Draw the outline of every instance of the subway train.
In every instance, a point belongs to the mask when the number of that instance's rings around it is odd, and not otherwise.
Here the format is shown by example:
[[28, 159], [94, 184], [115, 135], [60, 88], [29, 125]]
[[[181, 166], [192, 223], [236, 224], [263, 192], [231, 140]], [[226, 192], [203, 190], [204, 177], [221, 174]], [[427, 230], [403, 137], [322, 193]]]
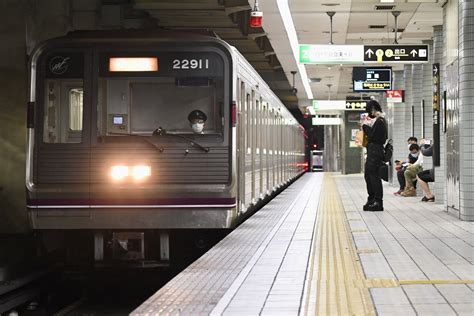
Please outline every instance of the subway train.
[[[212, 35], [173, 32], [107, 31], [84, 31], [49, 40], [37, 47], [30, 58], [30, 91], [27, 122], [28, 134], [26, 186], [29, 221], [44, 251], [68, 248], [67, 253], [95, 262], [122, 260], [157, 262], [168, 261], [173, 250], [171, 240], [189, 232], [231, 230], [262, 201], [270, 197], [305, 171], [305, 135], [304, 130], [243, 56], [232, 46]], [[203, 117], [195, 123], [188, 118], [197, 111]], [[195, 125], [202, 129], [196, 132]]]

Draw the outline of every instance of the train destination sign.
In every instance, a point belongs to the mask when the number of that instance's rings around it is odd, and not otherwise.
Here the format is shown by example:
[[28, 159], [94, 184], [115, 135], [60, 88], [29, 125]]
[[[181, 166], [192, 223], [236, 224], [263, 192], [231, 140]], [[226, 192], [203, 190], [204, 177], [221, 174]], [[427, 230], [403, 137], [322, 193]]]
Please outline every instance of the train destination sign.
[[392, 69], [389, 67], [353, 67], [353, 86], [354, 92], [382, 91], [392, 90]]
[[364, 45], [364, 63], [421, 63], [428, 62], [429, 49], [427, 45]]
[[367, 105], [367, 101], [353, 101], [347, 100], [345, 104], [345, 107], [346, 111], [363, 111], [365, 110]]

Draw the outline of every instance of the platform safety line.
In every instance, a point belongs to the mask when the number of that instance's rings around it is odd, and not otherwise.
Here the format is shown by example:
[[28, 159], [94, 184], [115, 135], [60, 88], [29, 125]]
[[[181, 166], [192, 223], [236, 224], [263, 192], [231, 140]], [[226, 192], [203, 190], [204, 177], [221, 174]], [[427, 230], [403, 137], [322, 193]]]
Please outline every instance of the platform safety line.
[[312, 191], [313, 187], [320, 181], [319, 177], [314, 177], [315, 180], [311, 179], [306, 183], [281, 218], [274, 227], [245, 266], [214, 308], [209, 315], [213, 316], [222, 315], [225, 310], [248, 276], [255, 265], [282, 225], [293, 209], [296, 203], [298, 203], [300, 198], [307, 190]]
[[306, 299], [301, 314], [308, 315], [376, 315], [375, 310], [359, 259], [343, 206], [332, 175], [326, 173], [323, 184], [324, 190], [320, 197], [317, 225], [313, 238], [312, 253], [308, 276], [309, 280], [309, 285], [305, 294]]

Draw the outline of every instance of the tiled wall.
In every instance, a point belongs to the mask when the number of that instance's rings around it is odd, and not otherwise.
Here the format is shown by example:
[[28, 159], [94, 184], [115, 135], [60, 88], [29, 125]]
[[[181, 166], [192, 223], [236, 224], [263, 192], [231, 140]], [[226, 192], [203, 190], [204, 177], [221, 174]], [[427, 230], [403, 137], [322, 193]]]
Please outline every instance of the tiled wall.
[[474, 151], [473, 147], [474, 141], [474, 1], [470, 0], [459, 0], [459, 95], [460, 141], [460, 217], [465, 220], [474, 220]]
[[[423, 78], [422, 83], [422, 95], [424, 102], [424, 138], [433, 140], [433, 108], [432, 104], [433, 88], [432, 89], [433, 83], [432, 74], [433, 56], [432, 41], [427, 41], [423, 42], [429, 46], [429, 62], [422, 65]], [[423, 169], [426, 170], [433, 168], [432, 158], [425, 158], [423, 162]]]
[[421, 129], [422, 122], [421, 115], [421, 102], [423, 95], [423, 79], [424, 81], [422, 65], [420, 64], [412, 64], [412, 103], [408, 105], [409, 107], [413, 105], [414, 109], [413, 114], [414, 112], [414, 136], [420, 140], [422, 138]]
[[[405, 160], [408, 154], [408, 150], [406, 140], [406, 129], [409, 125], [409, 120], [407, 124], [405, 117], [406, 106], [405, 103], [395, 103], [392, 110], [393, 118], [392, 136], [393, 140], [394, 152], [393, 154], [394, 160]], [[403, 73], [403, 71], [394, 71], [394, 86], [396, 90], [404, 90], [405, 88]], [[395, 166], [393, 166], [393, 179], [392, 184], [398, 187], [398, 182], [396, 176]]]

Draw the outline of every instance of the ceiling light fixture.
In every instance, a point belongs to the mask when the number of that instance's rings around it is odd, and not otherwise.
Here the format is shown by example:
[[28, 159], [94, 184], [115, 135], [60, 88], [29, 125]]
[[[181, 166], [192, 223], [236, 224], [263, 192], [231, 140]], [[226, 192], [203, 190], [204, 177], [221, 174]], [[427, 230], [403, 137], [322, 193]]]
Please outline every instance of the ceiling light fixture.
[[327, 13], [327, 14], [330, 18], [330, 40], [329, 44], [333, 45], [333, 16], [337, 13], [333, 11], [329, 11], [325, 13]]
[[299, 45], [295, 28], [289, 7], [288, 0], [277, 0], [277, 6], [285, 28], [293, 54], [294, 60], [298, 67], [298, 71], [300, 75], [303, 86], [307, 95], [307, 99], [313, 99], [313, 95], [308, 80], [306, 69], [304, 65], [299, 63]]
[[399, 11], [393, 11], [391, 12], [395, 19], [395, 29], [394, 44], [398, 44], [397, 34], [398, 28], [398, 16], [402, 13]]

